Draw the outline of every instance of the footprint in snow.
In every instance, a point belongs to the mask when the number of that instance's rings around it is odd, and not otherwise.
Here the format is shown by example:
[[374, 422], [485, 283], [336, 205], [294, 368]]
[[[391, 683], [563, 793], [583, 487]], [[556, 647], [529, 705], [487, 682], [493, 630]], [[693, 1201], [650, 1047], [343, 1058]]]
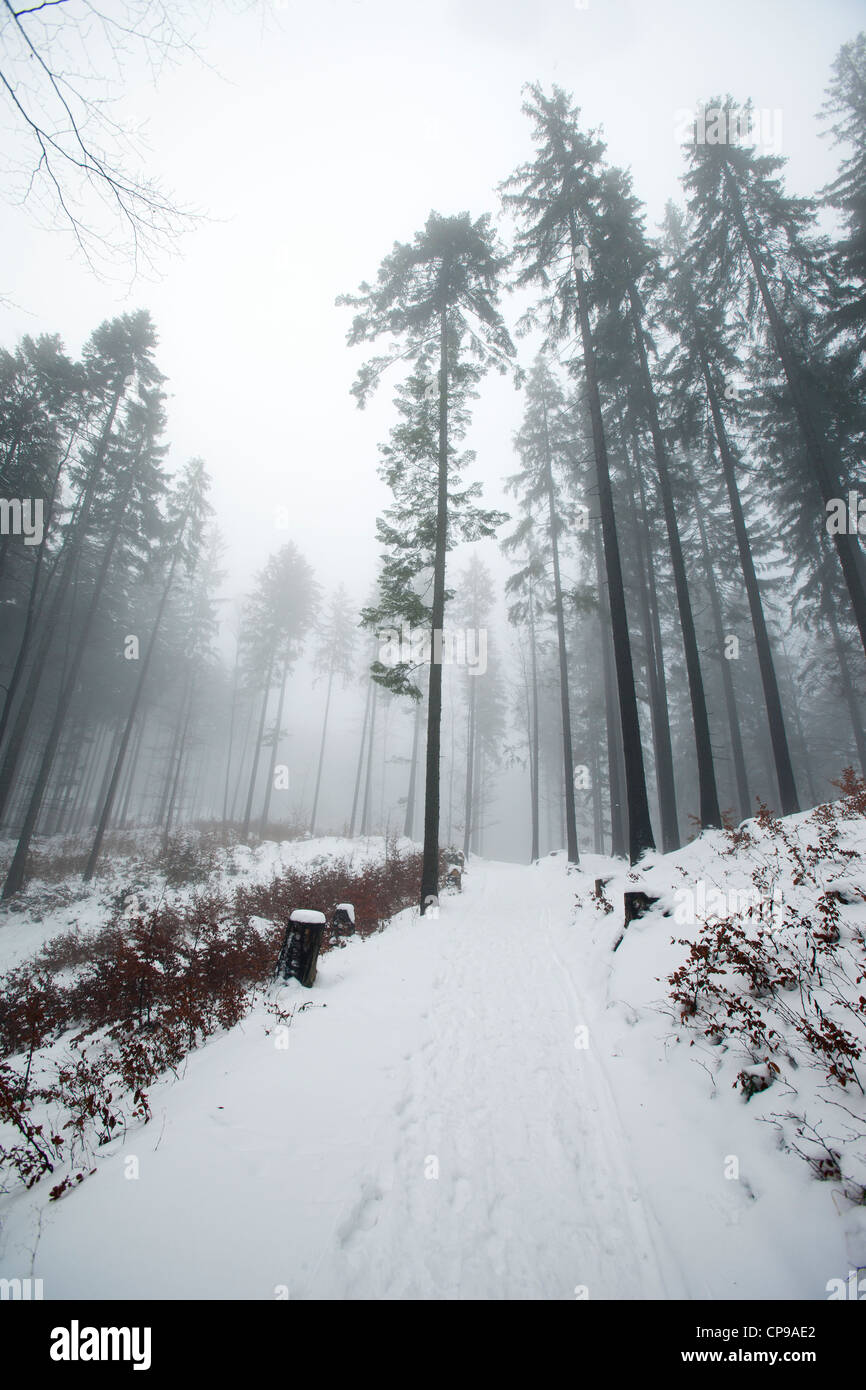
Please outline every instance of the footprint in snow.
[[337, 1234], [341, 1246], [345, 1246], [358, 1234], [371, 1230], [377, 1223], [379, 1216], [379, 1207], [384, 1195], [378, 1187], [372, 1185], [365, 1188], [359, 1200], [346, 1220], [338, 1229]]

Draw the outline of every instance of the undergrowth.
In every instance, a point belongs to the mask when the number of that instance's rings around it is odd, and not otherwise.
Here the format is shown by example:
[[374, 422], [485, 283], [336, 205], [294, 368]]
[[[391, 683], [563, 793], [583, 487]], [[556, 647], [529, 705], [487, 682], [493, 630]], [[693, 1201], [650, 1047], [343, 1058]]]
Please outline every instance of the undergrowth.
[[[714, 1050], [717, 1071], [727, 1068], [745, 1101], [772, 1089], [761, 1109], [761, 1117], [776, 1127], [781, 1146], [805, 1159], [817, 1177], [838, 1183], [845, 1198], [854, 1203], [866, 1203], [866, 940], [863, 909], [866, 879], [861, 854], [845, 845], [847, 823], [866, 816], [866, 784], [848, 768], [839, 784], [841, 801], [820, 806], [794, 828], [784, 823], [762, 805], [759, 815], [738, 829], [726, 828], [727, 854], [745, 854], [754, 861], [752, 881], [759, 893], [746, 909], [701, 921], [695, 939], [677, 939], [688, 951], [684, 962], [667, 980], [678, 1024], [690, 1034], [691, 1045]], [[784, 902], [783, 883], [793, 901]]]

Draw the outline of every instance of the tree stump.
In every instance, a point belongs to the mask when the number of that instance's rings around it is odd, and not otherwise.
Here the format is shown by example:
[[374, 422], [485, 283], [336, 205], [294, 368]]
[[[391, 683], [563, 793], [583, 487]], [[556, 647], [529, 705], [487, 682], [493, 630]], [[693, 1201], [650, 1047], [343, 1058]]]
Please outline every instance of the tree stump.
[[354, 906], [350, 903], [341, 903], [336, 906], [331, 921], [331, 932], [338, 936], [347, 936], [354, 932], [355, 924]]
[[324, 913], [312, 910], [297, 909], [292, 911], [287, 925], [276, 968], [276, 976], [285, 979], [296, 978], [305, 988], [311, 988], [316, 978], [318, 956], [327, 923]]
[[650, 896], [642, 891], [625, 891], [624, 896], [624, 930], [633, 921], [638, 919], [644, 915], [655, 902], [659, 901], [658, 897]]
[[612, 949], [616, 951], [623, 939], [626, 930], [630, 923], [646, 914], [652, 905], [659, 901], [658, 897], [650, 896], [642, 891], [625, 891], [624, 896], [624, 920], [622, 930]]

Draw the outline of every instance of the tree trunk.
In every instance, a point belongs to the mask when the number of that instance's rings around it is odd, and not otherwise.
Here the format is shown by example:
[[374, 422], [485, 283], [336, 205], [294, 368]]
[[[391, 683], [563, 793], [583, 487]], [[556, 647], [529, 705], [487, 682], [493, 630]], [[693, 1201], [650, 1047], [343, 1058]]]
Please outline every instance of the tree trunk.
[[448, 815], [447, 844], [453, 846], [454, 785], [456, 765], [456, 751], [455, 747], [456, 731], [456, 721], [454, 711], [453, 683], [449, 689], [449, 715], [450, 747], [448, 793]]
[[721, 828], [721, 820], [713, 760], [710, 727], [685, 563], [675, 508], [666, 448], [661, 429], [647, 356], [642, 321], [642, 310], [636, 286], [629, 283], [629, 312], [644, 389], [659, 485], [659, 493], [666, 524], [681, 627], [694, 729], [699, 787], [699, 813], [702, 828]]
[[239, 637], [236, 643], [236, 649], [230, 705], [230, 716], [227, 745], [226, 766], [224, 789], [222, 818], [223, 826], [228, 822], [230, 777], [239, 680], [240, 664], [240, 642]]
[[[656, 775], [663, 849], [665, 853], [675, 851], [680, 845], [669, 715], [663, 665], [656, 650], [656, 635], [651, 614], [649, 583], [634, 496], [634, 481], [627, 442], [623, 433], [623, 456], [629, 514], [634, 536], [639, 595], [647, 656], [646, 665], [656, 769]], [[643, 523], [649, 540], [647, 517], [644, 511]]]
[[101, 724], [91, 738], [87, 761], [86, 774], [81, 783], [73, 810], [70, 828], [71, 833], [77, 834], [83, 824], [96, 776], [101, 765], [107, 737], [107, 727]]
[[628, 838], [630, 863], [635, 863], [646, 851], [655, 848], [649, 810], [624, 586], [610, 475], [585, 284], [577, 262], [578, 248], [577, 228], [574, 213], [569, 212], [572, 265], [578, 300], [578, 323], [582, 341], [584, 366], [592, 429], [601, 518], [622, 735], [628, 812]]
[[[173, 784], [176, 759], [186, 714], [187, 702], [191, 679], [191, 669], [188, 664], [185, 669], [183, 685], [176, 721], [172, 734], [162, 791], [154, 824], [164, 828]], [[113, 751], [109, 765], [113, 765]], [[99, 805], [103, 800], [100, 796]]]
[[539, 828], [539, 708], [534, 593], [531, 574], [529, 584], [529, 625], [531, 666], [531, 720], [529, 734], [530, 767], [531, 829], [531, 851], [530, 862], [535, 863], [540, 855]]
[[413, 737], [409, 784], [407, 794], [406, 813], [404, 821], [404, 837], [412, 840], [414, 832], [414, 812], [416, 796], [417, 769], [421, 722], [421, 699], [415, 702], [413, 726]]
[[368, 678], [364, 715], [362, 725], [362, 734], [356, 775], [349, 833], [349, 838], [354, 838], [360, 788], [366, 745], [368, 724], [373, 692], [373, 683], [372, 678]]
[[322, 774], [331, 697], [334, 672], [331, 666], [328, 677], [327, 692], [319, 754], [314, 796], [310, 824], [310, 835], [314, 837]]
[[767, 626], [736, 477], [735, 467], [718, 396], [710, 372], [706, 354], [701, 347], [703, 373], [728, 494], [742, 571], [748, 599], [769, 726], [782, 812], [786, 815], [796, 813], [800, 808]]
[[[603, 816], [601, 790], [601, 764], [599, 754], [599, 742], [595, 734], [594, 721], [590, 715], [589, 736], [589, 749], [592, 798], [593, 832], [593, 851], [600, 856], [603, 852]], [[588, 685], [590, 692], [592, 710], [596, 708], [594, 682], [594, 668], [590, 669], [589, 654], [588, 648], [586, 654], [587, 659]]]
[[148, 711], [145, 711], [144, 716], [139, 720], [132, 753], [128, 761], [128, 767], [125, 790], [122, 797], [119, 813], [116, 819], [116, 828], [122, 828], [126, 825], [129, 815], [141, 751], [144, 744], [144, 737], [148, 721]]
[[[40, 583], [47, 547], [48, 537], [61, 476], [75, 437], [74, 433], [70, 438], [66, 452], [56, 468], [48, 501], [42, 539], [39, 545], [30, 586], [25, 621], [9, 683], [0, 715], [0, 745], [4, 738], [18, 686], [24, 670], [39, 610], [44, 602], [51, 576], [47, 578], [45, 587], [40, 596]], [[56, 560], [52, 570], [56, 574]], [[62, 546], [57, 561], [63, 550]]]
[[276, 654], [275, 648], [270, 654], [264, 685], [260, 715], [255, 743], [242, 831], [242, 840], [248, 837], [252, 813], [252, 809], [259, 759], [268, 703], [270, 694], [271, 681]]
[[175, 575], [186, 524], [185, 515], [175, 544], [169, 570], [139, 672], [133, 697], [126, 721], [88, 860], [83, 876], [86, 883], [92, 878], [99, 856], [103, 839], [113, 807], [116, 792], [149, 670], [158, 634]]
[[194, 701], [194, 682], [191, 678], [189, 683], [185, 716], [180, 734], [176, 766], [174, 772], [162, 839], [163, 850], [168, 846], [174, 814], [182, 779], [182, 772], [186, 751], [186, 744]]
[[473, 798], [476, 755], [476, 689], [473, 677], [469, 676], [469, 695], [467, 737], [467, 755], [465, 784], [463, 852], [467, 861], [470, 854], [474, 802]]
[[246, 700], [247, 709], [243, 736], [229, 811], [230, 823], [235, 824], [235, 814], [240, 798], [247, 755], [254, 718], [254, 701], [251, 697]]
[[444, 298], [440, 311], [439, 423], [437, 516], [431, 627], [431, 654], [428, 705], [428, 720], [425, 779], [425, 816], [420, 899], [420, 913], [424, 915], [429, 899], [438, 902], [439, 875], [440, 749], [442, 702], [442, 662], [436, 659], [438, 647], [437, 632], [440, 640], [444, 625], [445, 597], [445, 576], [448, 517], [448, 406], [447, 313]]
[[800, 754], [812, 805], [817, 805], [820, 800], [815, 784], [812, 772], [810, 756], [799, 707], [798, 687], [793, 677], [792, 667], [782, 644], [785, 658], [785, 673], [791, 709], [793, 714], [793, 727], [800, 750]]
[[[80, 553], [91, 510], [97, 482], [104, 465], [116, 416], [127, 382], [125, 376], [115, 390], [81, 497], [78, 514], [71, 526], [69, 544], [64, 540], [60, 552], [63, 557], [62, 574], [58, 563], [54, 568], [55, 594], [48, 611], [41, 623], [42, 633], [15, 723], [7, 741], [0, 777], [0, 818], [3, 817], [14, 782], [17, 765], [33, 711], [62, 605], [70, 586], [65, 582]], [[22, 674], [30, 641], [36, 630], [33, 623], [27, 639], [20, 647], [12, 680], [13, 694]], [[3, 712], [11, 708], [10, 700]]]
[[289, 661], [287, 656], [284, 662], [280, 684], [277, 709], [263, 805], [260, 823], [260, 837], [264, 838], [267, 826], [277, 758], [286, 685], [289, 671]]
[[547, 491], [553, 570], [558, 649], [563, 756], [563, 781], [567, 858], [570, 864], [579, 864], [575, 808], [574, 769], [566, 642], [557, 530], [558, 523], [549, 439], [547, 405], [546, 398], [542, 395], [545, 443], [545, 482]]
[[372, 782], [375, 730], [378, 688], [374, 680], [373, 685], [368, 748], [364, 796], [361, 823], [361, 836], [370, 834], [369, 822]]
[[704, 517], [696, 485], [694, 491], [694, 502], [700, 537], [702, 556], [719, 659], [735, 774], [740, 819], [744, 820], [752, 814], [748, 782], [730, 661], [725, 654], [725, 639], [723, 613], [708, 542]]
[[599, 632], [601, 645], [605, 709], [611, 832], [611, 857], [624, 857], [627, 853], [627, 836], [623, 802], [623, 792], [620, 776], [620, 750], [621, 726], [610, 634], [610, 618], [604, 582], [601, 534], [596, 530], [595, 543], [596, 576], [599, 596]]
[[2, 898], [7, 899], [20, 889], [24, 883], [25, 865], [59, 742], [75, 692], [79, 672], [94, 619], [100, 603], [116, 546], [125, 517], [125, 508], [131, 491], [132, 475], [119, 505], [116, 518], [106, 546], [82, 626], [63, 683], [15, 852], [3, 887]]

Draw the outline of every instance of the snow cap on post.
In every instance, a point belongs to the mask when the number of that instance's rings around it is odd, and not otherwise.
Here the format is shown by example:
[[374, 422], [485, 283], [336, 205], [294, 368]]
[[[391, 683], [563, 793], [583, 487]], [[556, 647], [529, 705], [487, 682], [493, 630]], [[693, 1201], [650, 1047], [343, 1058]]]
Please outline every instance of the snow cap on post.
[[291, 913], [285, 929], [285, 933], [276, 968], [276, 976], [284, 979], [297, 978], [305, 988], [311, 988], [316, 978], [317, 962], [326, 927], [326, 918], [322, 912], [308, 909], [295, 909]]

